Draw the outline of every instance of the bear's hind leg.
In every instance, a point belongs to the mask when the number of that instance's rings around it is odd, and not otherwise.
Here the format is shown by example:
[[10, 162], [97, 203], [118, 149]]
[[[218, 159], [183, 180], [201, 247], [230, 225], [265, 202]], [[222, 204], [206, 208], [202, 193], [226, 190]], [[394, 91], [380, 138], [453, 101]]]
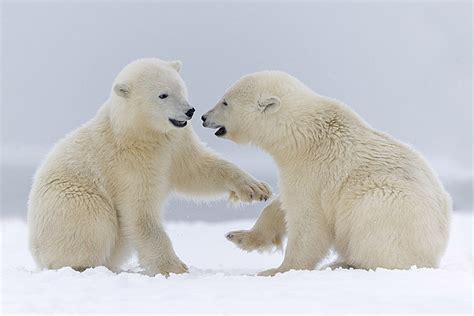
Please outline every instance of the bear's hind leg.
[[[383, 198], [379, 196], [366, 196], [354, 206], [351, 212], [351, 216], [342, 223], [338, 223], [340, 232], [345, 230], [348, 234], [340, 234], [338, 242], [344, 250], [344, 256], [349, 264], [364, 269], [374, 270], [378, 268], [395, 269], [408, 269], [413, 266], [422, 267], [437, 267], [441, 255], [445, 245], [446, 237], [443, 233], [439, 220], [430, 213], [436, 213], [436, 206], [424, 204], [420, 198], [416, 199], [405, 196], [390, 198]], [[340, 230], [340, 228], [350, 224], [350, 228]]]
[[33, 256], [40, 266], [50, 269], [58, 269], [64, 267], [71, 267], [79, 272], [88, 268], [105, 265], [112, 252], [117, 239], [117, 220], [115, 211], [104, 198], [95, 193], [85, 192], [78, 186], [74, 187], [70, 185], [72, 192], [64, 191], [59, 192], [54, 190], [49, 190], [35, 206], [29, 221], [30, 231], [30, 244]]

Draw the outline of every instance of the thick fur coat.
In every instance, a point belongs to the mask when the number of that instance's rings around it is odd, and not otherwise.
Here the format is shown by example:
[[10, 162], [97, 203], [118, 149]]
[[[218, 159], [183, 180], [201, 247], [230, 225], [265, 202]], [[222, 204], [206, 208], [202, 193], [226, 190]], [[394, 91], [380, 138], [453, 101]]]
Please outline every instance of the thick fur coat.
[[160, 220], [162, 206], [169, 194], [175, 192], [196, 196], [213, 196], [228, 193], [232, 198], [247, 202], [266, 199], [271, 195], [267, 184], [257, 181], [234, 165], [222, 159], [202, 145], [187, 122], [192, 116], [194, 111], [189, 104], [185, 85], [178, 73], [182, 64], [178, 62], [167, 62], [156, 59], [142, 59], [129, 64], [117, 76], [110, 96], [94, 118], [68, 135], [56, 145], [36, 173], [29, 199], [28, 221], [31, 252], [40, 267], [54, 269], [69, 266], [79, 270], [104, 265], [117, 272], [132, 251], [136, 251], [141, 265], [149, 275], [187, 272], [187, 267], [177, 256]]
[[272, 275], [292, 269], [312, 269], [327, 255], [330, 248], [334, 248], [341, 259], [332, 266], [348, 266], [365, 269], [385, 268], [392, 269], [406, 269], [412, 267], [437, 267], [447, 245], [452, 208], [450, 199], [437, 177], [422, 157], [413, 149], [388, 135], [373, 129], [349, 108], [336, 100], [317, 95], [297, 79], [283, 72], [267, 71], [245, 76], [228, 89], [216, 106], [203, 116], [204, 126], [218, 129], [216, 135], [240, 143], [251, 143], [265, 150], [276, 160], [280, 175], [280, 196], [267, 207], [251, 230], [230, 232], [226, 237], [244, 250], [260, 250], [280, 244], [286, 234], [288, 239], [284, 260], [280, 267], [262, 272], [261, 275]]

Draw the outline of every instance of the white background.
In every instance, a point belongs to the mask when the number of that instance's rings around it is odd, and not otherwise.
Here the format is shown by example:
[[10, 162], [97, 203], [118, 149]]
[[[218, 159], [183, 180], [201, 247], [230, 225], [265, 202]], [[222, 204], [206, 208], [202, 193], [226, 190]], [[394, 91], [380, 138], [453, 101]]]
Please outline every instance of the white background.
[[[472, 8], [470, 2], [427, 1], [413, 2], [257, 2], [127, 2], [113, 3], [108, 1], [64, 2], [18, 2], [8, 1], [2, 4], [2, 91], [2, 209], [4, 214], [24, 216], [31, 177], [41, 158], [51, 145], [67, 133], [92, 117], [108, 96], [114, 77], [125, 64], [139, 57], [157, 57], [169, 60], [179, 59], [183, 61], [182, 75], [188, 86], [190, 102], [198, 109], [193, 124], [200, 137], [214, 149], [271, 185], [277, 191], [277, 171], [270, 157], [257, 149], [239, 146], [215, 137], [212, 131], [201, 127], [199, 117], [217, 101], [230, 84], [246, 73], [267, 69], [284, 70], [298, 77], [318, 93], [340, 99], [349, 105], [373, 126], [411, 144], [427, 157], [453, 196], [456, 208], [472, 209], [472, 108], [471, 104], [472, 82]], [[240, 217], [254, 217], [264, 205], [260, 204], [233, 209], [221, 202], [210, 205], [197, 205], [192, 202], [173, 201], [168, 207], [170, 219], [198, 219], [215, 221]]]

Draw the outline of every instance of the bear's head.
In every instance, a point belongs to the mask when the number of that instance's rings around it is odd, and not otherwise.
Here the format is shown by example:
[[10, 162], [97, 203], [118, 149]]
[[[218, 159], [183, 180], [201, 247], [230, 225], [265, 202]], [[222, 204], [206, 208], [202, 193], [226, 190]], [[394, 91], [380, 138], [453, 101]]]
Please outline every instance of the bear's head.
[[297, 79], [283, 72], [277, 71], [263, 71], [244, 76], [231, 86], [217, 104], [201, 117], [204, 127], [217, 129], [215, 136], [226, 138], [241, 144], [250, 143], [262, 145], [276, 141], [288, 121], [289, 109], [286, 101], [297, 87], [302, 85]]
[[156, 58], [138, 59], [129, 64], [120, 72], [115, 80], [111, 94], [112, 101], [112, 118], [123, 128], [146, 128], [161, 132], [167, 132], [174, 129], [185, 127], [194, 114], [194, 108], [189, 105], [186, 86], [179, 73], [181, 66], [181, 61], [167, 62]]

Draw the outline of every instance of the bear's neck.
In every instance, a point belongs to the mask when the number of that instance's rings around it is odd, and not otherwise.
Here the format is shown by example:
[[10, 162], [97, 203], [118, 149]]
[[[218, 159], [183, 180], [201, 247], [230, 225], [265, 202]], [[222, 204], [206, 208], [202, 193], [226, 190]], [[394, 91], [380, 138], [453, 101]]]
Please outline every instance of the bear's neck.
[[131, 115], [123, 116], [122, 113], [118, 113], [113, 110], [109, 101], [107, 101], [98, 112], [98, 120], [99, 124], [104, 126], [106, 130], [110, 131], [111, 141], [122, 147], [132, 146], [138, 144], [157, 144], [168, 141], [170, 135], [160, 132], [149, 127], [145, 124], [139, 124], [145, 121]]
[[279, 126], [278, 131], [272, 132], [268, 139], [261, 140], [258, 145], [271, 155], [279, 166], [292, 162], [301, 161], [302, 157], [306, 159], [308, 163], [316, 163], [325, 160], [347, 159], [355, 145], [367, 128], [362, 120], [359, 119], [357, 115], [344, 105], [332, 101], [330, 102], [325, 102], [309, 109], [306, 113], [299, 112], [297, 117], [284, 118], [276, 125]]

